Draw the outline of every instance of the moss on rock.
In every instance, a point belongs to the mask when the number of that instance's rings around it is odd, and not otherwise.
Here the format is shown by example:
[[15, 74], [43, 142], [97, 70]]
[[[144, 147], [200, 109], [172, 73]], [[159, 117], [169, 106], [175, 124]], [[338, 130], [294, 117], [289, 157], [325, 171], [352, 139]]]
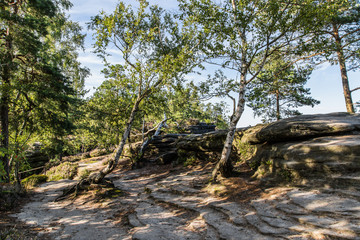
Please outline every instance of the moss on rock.
[[32, 175], [26, 178], [21, 181], [22, 184], [26, 189], [34, 187], [38, 185], [47, 181], [48, 177], [49, 176], [43, 175]]

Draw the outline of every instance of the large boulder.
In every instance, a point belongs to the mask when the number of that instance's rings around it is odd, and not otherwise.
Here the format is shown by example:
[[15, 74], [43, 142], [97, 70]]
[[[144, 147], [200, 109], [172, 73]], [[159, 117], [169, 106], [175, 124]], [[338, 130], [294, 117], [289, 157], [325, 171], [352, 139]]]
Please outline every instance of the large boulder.
[[245, 131], [242, 141], [247, 141], [257, 145], [257, 150], [255, 156], [249, 161], [252, 166], [258, 167], [255, 177], [268, 180], [272, 178], [277, 181], [281, 179], [295, 183], [339, 187], [355, 187], [359, 186], [360, 180], [360, 114], [335, 113], [330, 114], [306, 115], [283, 120], [264, 126], [258, 126], [252, 129]]
[[249, 129], [244, 133], [243, 142], [248, 142], [252, 144], [259, 144], [267, 142], [280, 142], [304, 139], [308, 139], [314, 137], [336, 135], [354, 132], [360, 130], [360, 114], [338, 113], [331, 113], [329, 114], [303, 115], [282, 120], [266, 125], [259, 125]]
[[227, 132], [226, 130], [219, 130], [213, 132], [202, 134], [193, 134], [181, 137], [177, 142], [176, 145], [177, 149], [185, 150], [185, 151], [208, 152], [214, 152], [221, 151], [223, 147]]

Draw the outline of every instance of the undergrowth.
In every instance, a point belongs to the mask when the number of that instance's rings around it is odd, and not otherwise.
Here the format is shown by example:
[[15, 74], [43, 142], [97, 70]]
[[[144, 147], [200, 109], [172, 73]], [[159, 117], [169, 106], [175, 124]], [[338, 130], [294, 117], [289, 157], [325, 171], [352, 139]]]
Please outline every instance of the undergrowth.
[[63, 179], [73, 179], [77, 174], [77, 168], [78, 168], [77, 164], [72, 163], [68, 162], [64, 162], [59, 165], [51, 168], [46, 172], [46, 176], [48, 177], [48, 181], [57, 181]]

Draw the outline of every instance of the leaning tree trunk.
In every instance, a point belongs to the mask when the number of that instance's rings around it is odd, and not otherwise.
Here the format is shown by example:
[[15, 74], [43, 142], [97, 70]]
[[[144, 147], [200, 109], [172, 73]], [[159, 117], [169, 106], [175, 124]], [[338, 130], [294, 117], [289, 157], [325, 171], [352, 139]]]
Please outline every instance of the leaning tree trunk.
[[343, 89], [345, 100], [347, 112], [352, 113], [354, 113], [354, 107], [351, 94], [347, 72], [344, 53], [342, 47], [341, 38], [339, 35], [338, 27], [334, 24], [333, 25], [333, 32], [336, 44], [337, 52], [338, 59], [340, 67], [342, 82]]
[[138, 97], [133, 107], [127, 123], [126, 128], [123, 134], [123, 136], [120, 142], [115, 154], [114, 159], [110, 160], [107, 166], [99, 172], [91, 174], [89, 177], [82, 180], [76, 184], [65, 190], [62, 195], [58, 196], [54, 201], [59, 201], [66, 198], [69, 194], [75, 193], [75, 197], [76, 196], [79, 189], [83, 189], [84, 188], [88, 185], [93, 183], [97, 184], [101, 182], [105, 177], [107, 175], [113, 171], [116, 167], [117, 166], [124, 147], [127, 139], [129, 136], [133, 122], [135, 118], [136, 113], [138, 110], [139, 105], [141, 101], [141, 97]]
[[236, 128], [238, 122], [241, 117], [245, 107], [245, 93], [246, 85], [245, 81], [242, 81], [240, 86], [238, 103], [235, 111], [231, 118], [229, 130], [225, 141], [220, 160], [219, 161], [216, 165], [212, 173], [212, 177], [213, 181], [216, 181], [216, 179], [219, 172], [222, 177], [228, 177], [231, 175], [232, 171], [232, 166], [230, 158], [230, 154], [232, 149], [232, 144], [234, 139]]
[[[142, 133], [143, 142], [141, 147], [139, 151], [139, 158], [141, 159], [144, 153], [144, 152], [148, 146], [151, 140], [151, 137], [148, 137], [144, 142], [144, 133]], [[155, 137], [159, 135], [163, 126], [167, 123], [166, 122], [168, 119], [165, 113], [163, 121], [161, 121], [156, 131], [152, 137]]]
[[127, 123], [126, 128], [123, 134], [123, 136], [120, 142], [115, 154], [114, 159], [110, 160], [107, 166], [99, 172], [91, 175], [89, 177], [86, 181], [92, 183], [97, 183], [101, 182], [104, 178], [104, 177], [110, 173], [115, 169], [118, 164], [121, 154], [122, 156], [123, 149], [129, 136], [133, 122], [135, 118], [136, 113], [138, 110], [139, 105], [142, 99], [138, 98], [135, 103], [132, 110]]
[[1, 146], [5, 151], [1, 159], [4, 165], [5, 171], [6, 172], [5, 181], [8, 182], [10, 181], [10, 170], [8, 153], [7, 151], [9, 147], [9, 99], [8, 90], [5, 88], [8, 86], [8, 82], [3, 79], [3, 84], [1, 94], [0, 114], [1, 128]]

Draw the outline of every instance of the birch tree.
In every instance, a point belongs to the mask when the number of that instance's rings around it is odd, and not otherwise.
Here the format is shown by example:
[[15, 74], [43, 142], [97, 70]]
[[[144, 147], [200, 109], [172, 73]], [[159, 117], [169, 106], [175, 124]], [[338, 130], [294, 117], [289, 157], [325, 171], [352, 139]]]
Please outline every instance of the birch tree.
[[180, 7], [183, 13], [184, 24], [192, 26], [198, 30], [198, 37], [204, 39], [200, 51], [205, 61], [233, 71], [240, 77], [237, 92], [236, 107], [234, 113], [231, 117], [229, 129], [221, 156], [212, 174], [214, 181], [219, 173], [225, 177], [231, 174], [232, 166], [229, 159], [237, 123], [241, 117], [245, 107], [245, 97], [248, 86], [261, 72], [266, 64], [271, 60], [271, 55], [280, 53], [286, 56], [285, 50], [291, 46], [294, 52], [316, 18], [315, 10], [310, 0], [301, 1], [291, 0], [284, 1], [272, 0], [229, 0], [220, 2], [208, 0], [181, 0]]
[[[151, 6], [144, 0], [138, 0], [139, 7], [136, 9], [130, 5], [126, 5], [122, 2], [119, 3], [113, 13], [109, 14], [102, 12], [98, 15], [92, 18], [90, 25], [91, 29], [95, 31], [96, 45], [95, 43], [96, 53], [105, 61], [106, 67], [103, 71], [108, 79], [116, 79], [118, 82], [118, 87], [122, 86], [124, 90], [128, 92], [132, 99], [124, 111], [131, 109], [119, 144], [114, 157], [104, 169], [90, 176], [83, 182], [91, 182], [98, 183], [117, 166], [133, 124], [141, 107], [142, 102], [150, 95], [162, 90], [173, 81], [181, 81], [183, 75], [190, 71], [195, 63], [192, 53], [192, 46], [197, 43], [187, 42], [191, 39], [183, 34], [180, 27], [173, 19], [170, 14], [166, 13], [159, 6]], [[112, 63], [110, 59], [110, 52], [113, 58], [118, 63]]]

